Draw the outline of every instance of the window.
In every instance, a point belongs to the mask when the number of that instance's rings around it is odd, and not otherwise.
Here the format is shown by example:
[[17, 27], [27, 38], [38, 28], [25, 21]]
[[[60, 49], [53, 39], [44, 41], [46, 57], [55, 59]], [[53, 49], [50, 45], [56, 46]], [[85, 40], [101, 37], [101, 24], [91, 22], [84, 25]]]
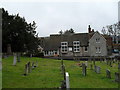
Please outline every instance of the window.
[[78, 41], [73, 41], [73, 46], [74, 52], [80, 52], [80, 42]]
[[88, 51], [87, 45], [85, 48], [85, 51]]
[[100, 38], [96, 38], [96, 43], [100, 43]]
[[96, 47], [96, 53], [101, 53], [101, 48], [100, 47]]
[[61, 42], [61, 51], [62, 53], [66, 53], [68, 50], [68, 43], [66, 42]]

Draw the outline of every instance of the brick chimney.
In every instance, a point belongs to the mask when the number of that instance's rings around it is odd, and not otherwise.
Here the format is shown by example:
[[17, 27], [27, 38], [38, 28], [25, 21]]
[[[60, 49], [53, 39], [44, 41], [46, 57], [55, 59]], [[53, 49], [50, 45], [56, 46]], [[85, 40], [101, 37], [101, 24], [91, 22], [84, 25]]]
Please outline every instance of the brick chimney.
[[88, 33], [91, 33], [91, 28], [89, 24], [88, 29]]

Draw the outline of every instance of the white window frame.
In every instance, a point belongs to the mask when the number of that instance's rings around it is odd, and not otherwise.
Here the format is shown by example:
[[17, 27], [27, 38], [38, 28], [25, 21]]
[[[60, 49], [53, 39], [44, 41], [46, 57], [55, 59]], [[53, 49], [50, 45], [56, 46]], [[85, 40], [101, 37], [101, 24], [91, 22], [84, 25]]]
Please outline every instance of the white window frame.
[[63, 53], [67, 53], [68, 51], [68, 42], [61, 42], [61, 52]]
[[73, 41], [73, 51], [76, 52], [80, 52], [80, 41]]
[[101, 47], [96, 47], [96, 53], [101, 53]]

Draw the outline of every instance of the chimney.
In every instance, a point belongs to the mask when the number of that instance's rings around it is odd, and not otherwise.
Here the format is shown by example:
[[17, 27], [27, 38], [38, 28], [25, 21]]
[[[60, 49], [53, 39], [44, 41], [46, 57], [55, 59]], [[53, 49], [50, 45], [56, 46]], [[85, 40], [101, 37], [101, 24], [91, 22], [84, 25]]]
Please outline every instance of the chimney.
[[92, 32], [94, 32], [94, 29], [92, 29]]
[[90, 24], [88, 28], [88, 33], [91, 33], [91, 29]]

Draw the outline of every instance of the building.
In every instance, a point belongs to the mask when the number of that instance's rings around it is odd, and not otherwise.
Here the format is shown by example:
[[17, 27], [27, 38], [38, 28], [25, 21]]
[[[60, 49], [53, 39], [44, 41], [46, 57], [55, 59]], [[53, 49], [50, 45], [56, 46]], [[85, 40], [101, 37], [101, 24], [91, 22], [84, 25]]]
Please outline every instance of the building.
[[111, 55], [112, 49], [112, 40], [109, 36], [101, 35], [98, 31], [94, 32], [93, 28], [92, 30], [89, 24], [88, 31], [88, 33], [76, 33], [60, 34], [54, 34], [49, 36], [51, 37], [42, 37], [40, 38], [41, 46], [42, 47], [44, 52], [44, 56], [70, 56], [68, 57], [73, 56], [71, 57], [78, 56], [104, 56]]

